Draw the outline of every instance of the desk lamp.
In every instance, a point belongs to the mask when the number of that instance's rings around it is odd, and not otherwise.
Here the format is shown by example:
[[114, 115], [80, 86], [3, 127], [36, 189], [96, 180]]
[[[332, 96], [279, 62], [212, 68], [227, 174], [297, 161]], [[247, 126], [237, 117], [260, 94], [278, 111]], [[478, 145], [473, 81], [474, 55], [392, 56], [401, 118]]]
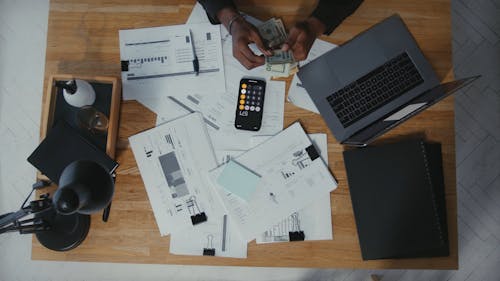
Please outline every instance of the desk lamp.
[[[90, 227], [90, 214], [100, 211], [110, 203], [114, 192], [114, 185], [112, 177], [101, 165], [90, 161], [76, 161], [64, 168], [59, 181], [59, 187], [51, 200], [48, 194], [41, 195], [39, 200], [32, 201], [26, 206], [28, 199], [33, 191], [51, 184], [43, 181], [37, 183], [22, 205], [19, 211], [5, 214], [0, 216], [0, 234], [8, 232], [18, 231], [22, 234], [34, 233], [41, 244], [49, 249], [57, 251], [67, 251], [75, 248], [85, 239]], [[34, 216], [30, 219], [21, 219], [30, 215]]]

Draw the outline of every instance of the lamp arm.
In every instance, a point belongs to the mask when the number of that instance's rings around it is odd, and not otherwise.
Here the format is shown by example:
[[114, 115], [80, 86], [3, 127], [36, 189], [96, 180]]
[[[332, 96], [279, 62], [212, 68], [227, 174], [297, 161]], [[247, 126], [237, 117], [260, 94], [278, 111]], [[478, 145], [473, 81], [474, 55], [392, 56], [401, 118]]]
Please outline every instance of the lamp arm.
[[[48, 197], [48, 195], [41, 195], [42, 199], [31, 201], [29, 205], [15, 212], [5, 214], [0, 216], [0, 234], [8, 232], [18, 231], [22, 234], [34, 233], [36, 232], [48, 230], [50, 229], [50, 225], [42, 219], [39, 216], [53, 209], [52, 201]], [[33, 215], [36, 217], [31, 219], [21, 220], [21, 219], [29, 215]]]

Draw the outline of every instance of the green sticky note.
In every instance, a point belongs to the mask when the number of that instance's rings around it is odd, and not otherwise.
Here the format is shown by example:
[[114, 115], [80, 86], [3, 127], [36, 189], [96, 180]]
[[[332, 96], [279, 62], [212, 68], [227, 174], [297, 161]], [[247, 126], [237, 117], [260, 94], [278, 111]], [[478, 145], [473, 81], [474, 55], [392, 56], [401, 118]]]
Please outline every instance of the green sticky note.
[[233, 193], [242, 199], [248, 201], [251, 196], [255, 191], [258, 181], [261, 178], [250, 170], [236, 162], [231, 160], [225, 166], [223, 170], [217, 179], [217, 183], [229, 192]]

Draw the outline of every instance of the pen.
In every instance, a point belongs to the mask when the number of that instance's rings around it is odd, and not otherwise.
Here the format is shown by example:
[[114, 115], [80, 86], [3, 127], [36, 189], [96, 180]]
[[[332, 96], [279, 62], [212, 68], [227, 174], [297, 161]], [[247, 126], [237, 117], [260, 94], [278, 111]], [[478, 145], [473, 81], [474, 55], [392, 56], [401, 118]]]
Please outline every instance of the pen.
[[193, 65], [196, 76], [197, 75], [199, 74], [199, 62], [198, 58], [196, 54], [195, 48], [194, 41], [191, 29], [188, 31], [190, 32], [190, 36], [192, 48], [193, 54]]

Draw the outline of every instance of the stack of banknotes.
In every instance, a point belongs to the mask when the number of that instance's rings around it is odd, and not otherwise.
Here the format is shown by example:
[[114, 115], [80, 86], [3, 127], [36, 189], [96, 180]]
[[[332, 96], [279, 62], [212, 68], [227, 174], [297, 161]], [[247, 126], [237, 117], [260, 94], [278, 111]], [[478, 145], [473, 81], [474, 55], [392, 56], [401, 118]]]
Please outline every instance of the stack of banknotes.
[[268, 48], [273, 49], [273, 56], [266, 56], [265, 71], [270, 74], [274, 78], [283, 77], [287, 77], [294, 74], [298, 71], [298, 64], [295, 60], [291, 51], [283, 51], [280, 49], [287, 39], [287, 34], [283, 22], [279, 19], [272, 18], [258, 26], [258, 30], [265, 44]]

